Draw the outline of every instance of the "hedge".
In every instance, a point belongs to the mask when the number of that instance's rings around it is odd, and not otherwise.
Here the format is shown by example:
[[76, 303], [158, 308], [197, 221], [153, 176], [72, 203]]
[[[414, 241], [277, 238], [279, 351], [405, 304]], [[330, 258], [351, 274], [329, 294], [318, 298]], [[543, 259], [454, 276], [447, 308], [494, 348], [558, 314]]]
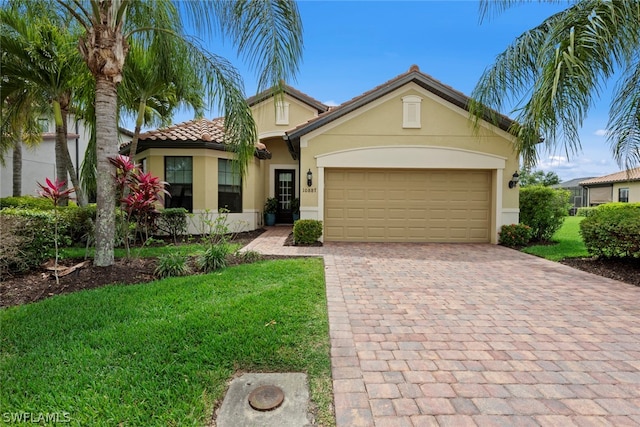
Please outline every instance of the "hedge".
[[529, 226], [532, 230], [532, 240], [537, 241], [549, 241], [555, 232], [562, 226], [565, 216], [567, 216], [571, 205], [569, 204], [570, 192], [566, 190], [558, 189], [542, 186], [528, 186], [520, 189], [520, 222]]
[[592, 213], [580, 223], [580, 232], [589, 253], [594, 256], [609, 258], [625, 258], [629, 257], [640, 258], [640, 203], [611, 203], [598, 206]]

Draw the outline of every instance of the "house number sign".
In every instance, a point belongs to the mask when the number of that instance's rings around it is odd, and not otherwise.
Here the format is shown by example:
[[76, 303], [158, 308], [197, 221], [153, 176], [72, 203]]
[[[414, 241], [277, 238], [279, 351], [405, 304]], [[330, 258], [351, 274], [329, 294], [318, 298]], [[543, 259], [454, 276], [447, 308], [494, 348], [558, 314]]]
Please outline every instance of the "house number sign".
[[302, 191], [305, 193], [315, 193], [317, 192], [317, 188], [315, 187], [311, 187], [307, 188], [303, 188]]

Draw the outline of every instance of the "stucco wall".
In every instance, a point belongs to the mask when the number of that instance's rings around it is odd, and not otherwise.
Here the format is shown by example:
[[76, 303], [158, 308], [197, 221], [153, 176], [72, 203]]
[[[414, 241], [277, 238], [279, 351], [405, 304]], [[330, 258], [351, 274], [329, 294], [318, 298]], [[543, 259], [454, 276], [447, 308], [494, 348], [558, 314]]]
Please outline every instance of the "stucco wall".
[[629, 188], [629, 198], [628, 202], [633, 203], [640, 202], [640, 180], [635, 182], [617, 183], [613, 184], [613, 200], [618, 202], [618, 194], [619, 194], [618, 190], [621, 188]]
[[[164, 166], [164, 156], [191, 156], [193, 160], [193, 210], [196, 222], [198, 217], [205, 215], [207, 210], [215, 214], [218, 210], [218, 158], [232, 159], [234, 154], [227, 152], [202, 148], [204, 149], [149, 149], [139, 153], [136, 157], [137, 161], [146, 158], [148, 171], [157, 176], [162, 180], [165, 180]], [[260, 178], [263, 168], [260, 160], [253, 158], [249, 163], [247, 176], [243, 179], [242, 202], [242, 213], [233, 213], [228, 215], [234, 231], [243, 231], [256, 229], [262, 225], [261, 213], [263, 202], [264, 186]], [[188, 233], [198, 233], [201, 229], [201, 224], [190, 223]]]
[[275, 99], [272, 97], [252, 107], [253, 114], [257, 127], [260, 139], [276, 135], [281, 136], [287, 131], [301, 124], [306, 122], [317, 115], [317, 111], [313, 108], [285, 94], [283, 102], [289, 103], [289, 123], [280, 125], [276, 124]]
[[[314, 212], [321, 211], [322, 207], [318, 200], [323, 191], [318, 185], [322, 177], [317, 166], [322, 156], [347, 150], [362, 149], [362, 156], [370, 156], [372, 163], [376, 163], [376, 150], [368, 149], [374, 147], [390, 147], [385, 156], [403, 151], [408, 153], [406, 167], [451, 168], [476, 168], [474, 157], [487, 160], [488, 169], [493, 169], [494, 186], [501, 189], [493, 196], [501, 211], [493, 213], [495, 222], [498, 214], [498, 225], [518, 221], [518, 191], [507, 187], [513, 173], [519, 169], [517, 156], [513, 148], [513, 137], [505, 132], [486, 123], [480, 130], [479, 135], [475, 135], [466, 111], [447, 102], [414, 84], [409, 84], [306, 135], [301, 138], [301, 171], [311, 170], [316, 178], [315, 188], [303, 189], [301, 200], [301, 212], [303, 217], [314, 217]], [[421, 129], [403, 129], [403, 111], [402, 96], [415, 95], [422, 97], [421, 112]], [[429, 164], [433, 159], [433, 153], [437, 153], [441, 163]], [[422, 164], [416, 157], [421, 152], [426, 153]], [[418, 147], [429, 147], [429, 151], [421, 151]]]

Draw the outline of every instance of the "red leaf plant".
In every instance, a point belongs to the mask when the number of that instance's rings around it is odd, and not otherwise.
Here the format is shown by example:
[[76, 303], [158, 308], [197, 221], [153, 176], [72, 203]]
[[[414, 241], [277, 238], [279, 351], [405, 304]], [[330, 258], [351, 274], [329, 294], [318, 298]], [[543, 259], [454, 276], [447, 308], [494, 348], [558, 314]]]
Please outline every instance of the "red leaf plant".
[[75, 191], [74, 187], [64, 190], [62, 189], [66, 186], [66, 181], [60, 181], [56, 179], [53, 183], [49, 178], [45, 178], [46, 186], [38, 182], [37, 185], [42, 189], [38, 191], [40, 196], [44, 197], [52, 201], [56, 208], [59, 204], [60, 200], [67, 197]]

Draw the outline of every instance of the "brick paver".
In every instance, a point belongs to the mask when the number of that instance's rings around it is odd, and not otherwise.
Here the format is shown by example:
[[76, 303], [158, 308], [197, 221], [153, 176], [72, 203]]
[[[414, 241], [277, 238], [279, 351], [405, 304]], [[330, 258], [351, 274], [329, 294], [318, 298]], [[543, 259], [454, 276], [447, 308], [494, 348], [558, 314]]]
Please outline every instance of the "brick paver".
[[337, 426], [523, 426], [640, 425], [640, 288], [604, 278], [498, 246], [463, 244], [366, 244], [328, 243], [321, 247], [286, 247], [282, 245], [291, 228], [274, 226], [245, 248], [271, 254], [324, 256]]

